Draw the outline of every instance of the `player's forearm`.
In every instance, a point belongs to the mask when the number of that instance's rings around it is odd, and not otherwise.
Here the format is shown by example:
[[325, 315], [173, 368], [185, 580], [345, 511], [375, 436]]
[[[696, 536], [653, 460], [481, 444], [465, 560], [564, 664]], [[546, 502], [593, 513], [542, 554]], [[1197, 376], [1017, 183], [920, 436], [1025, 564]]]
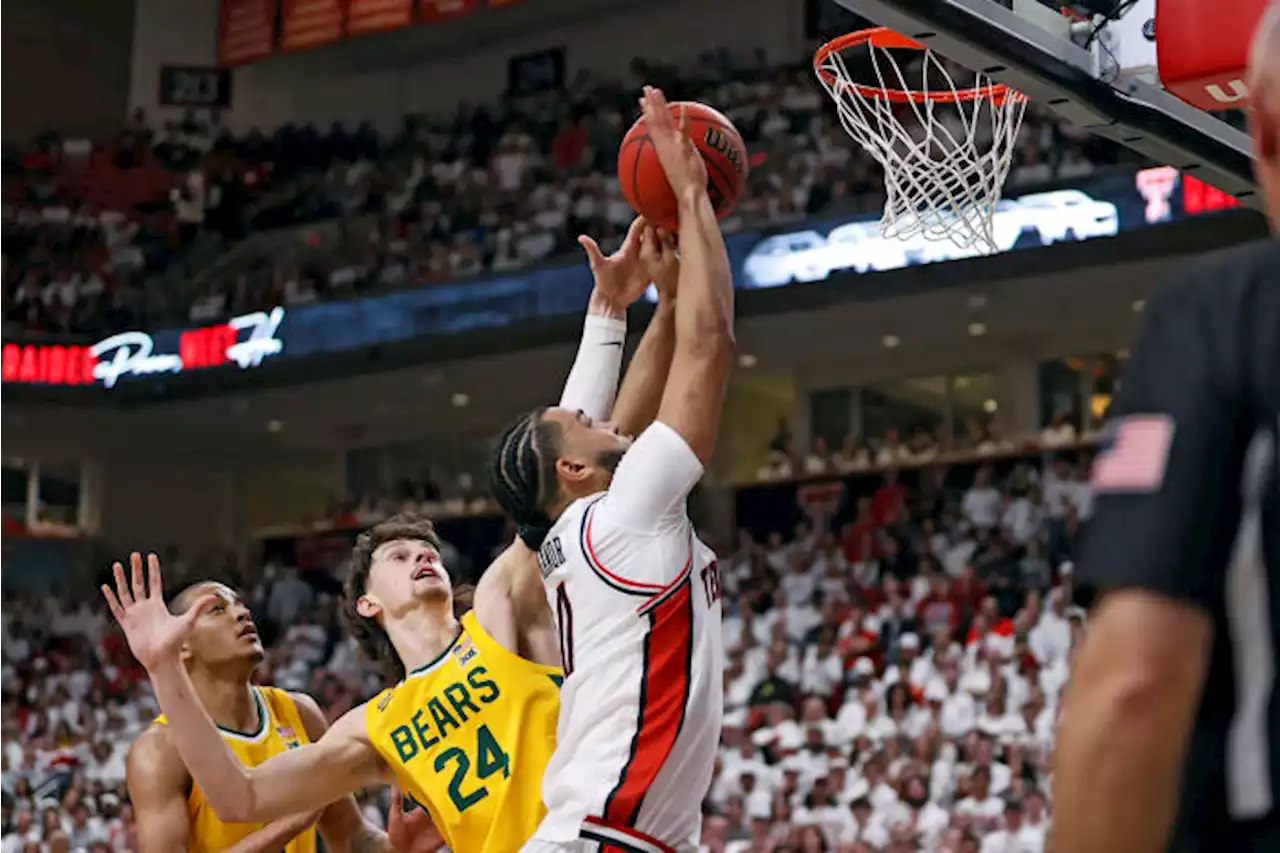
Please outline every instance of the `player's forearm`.
[[565, 386], [560, 403], [562, 407], [573, 410], [581, 410], [593, 419], [603, 420], [608, 418], [617, 392], [626, 333], [626, 307], [618, 305], [597, 291], [592, 291], [579, 348]]
[[695, 188], [685, 192], [679, 200], [679, 241], [681, 256], [678, 288], [679, 296], [675, 317], [677, 350], [717, 351], [721, 355], [732, 352], [733, 344], [733, 321], [734, 299], [731, 270], [724, 241], [709, 198], [704, 188]]
[[[387, 834], [364, 822], [360, 828], [351, 838], [346, 848], [347, 853], [385, 853], [392, 850]], [[338, 846], [335, 850], [342, 850]]]
[[317, 826], [327, 849], [339, 853], [357, 853], [361, 851], [381, 851], [390, 849], [386, 834], [366, 820], [352, 795], [347, 795], [327, 806], [322, 813]]
[[1172, 823], [1178, 787], [1178, 762], [1174, 751], [1145, 717], [1123, 707], [1128, 703], [1121, 688], [1107, 694], [1094, 690], [1081, 691], [1070, 707], [1070, 721], [1064, 720], [1057, 749], [1057, 771], [1053, 782], [1055, 810], [1052, 849], [1058, 853], [1154, 853], [1163, 849]]
[[[1128, 658], [1117, 650], [1109, 621], [1103, 615], [1094, 622], [1077, 660], [1067, 694], [1055, 753], [1053, 847], [1056, 853], [1155, 853], [1164, 849], [1175, 818], [1182, 762], [1202, 683], [1194, 666], [1162, 666], [1149, 660]], [[1192, 658], [1199, 652], [1186, 646], [1192, 638], [1178, 639], [1178, 653]]]
[[273, 821], [261, 829], [252, 833], [231, 847], [227, 848], [223, 853], [278, 853], [294, 838], [311, 827], [316, 821], [318, 814], [311, 812], [291, 816]]
[[656, 416], [673, 357], [675, 342], [675, 308], [672, 302], [664, 300], [660, 302], [635, 352], [622, 383], [612, 417], [621, 432], [628, 435], [638, 435]]
[[176, 659], [148, 672], [157, 700], [174, 734], [173, 742], [192, 777], [213, 809], [223, 820], [238, 822], [255, 819], [245, 812], [252, 799], [252, 787], [246, 771], [223, 740], [213, 722], [201, 704], [184, 665]]

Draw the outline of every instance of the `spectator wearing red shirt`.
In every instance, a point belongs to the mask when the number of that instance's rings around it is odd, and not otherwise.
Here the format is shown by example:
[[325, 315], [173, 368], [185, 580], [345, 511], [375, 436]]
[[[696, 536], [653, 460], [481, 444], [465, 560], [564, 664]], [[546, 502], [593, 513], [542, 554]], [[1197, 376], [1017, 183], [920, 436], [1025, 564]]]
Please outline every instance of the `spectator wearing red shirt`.
[[566, 171], [581, 164], [584, 151], [588, 143], [588, 137], [580, 121], [576, 120], [562, 127], [552, 142], [552, 159], [555, 166], [558, 170]]
[[872, 500], [861, 496], [857, 502], [857, 515], [853, 522], [844, 526], [841, 533], [841, 545], [847, 560], [851, 563], [865, 562], [879, 557], [879, 546], [876, 535], [878, 526], [874, 516]]
[[986, 636], [993, 635], [1006, 638], [1014, 637], [1015, 630], [1013, 619], [1000, 615], [997, 601], [994, 596], [986, 596], [981, 599], [978, 615], [975, 619], [966, 638], [966, 645], [975, 642]]
[[839, 649], [845, 660], [847, 670], [852, 670], [859, 658], [869, 658], [878, 670], [881, 662], [878, 633], [867, 627], [864, 607], [855, 604], [850, 610], [849, 616], [840, 632]]
[[987, 585], [977, 577], [976, 571], [973, 565], [969, 563], [963, 570], [959, 577], [953, 581], [951, 597], [968, 615], [977, 611], [979, 605], [988, 593]]
[[900, 482], [897, 469], [887, 469], [884, 474], [884, 483], [877, 489], [872, 498], [872, 515], [877, 524], [884, 526], [897, 523], [901, 517], [905, 499], [907, 494], [905, 486]]

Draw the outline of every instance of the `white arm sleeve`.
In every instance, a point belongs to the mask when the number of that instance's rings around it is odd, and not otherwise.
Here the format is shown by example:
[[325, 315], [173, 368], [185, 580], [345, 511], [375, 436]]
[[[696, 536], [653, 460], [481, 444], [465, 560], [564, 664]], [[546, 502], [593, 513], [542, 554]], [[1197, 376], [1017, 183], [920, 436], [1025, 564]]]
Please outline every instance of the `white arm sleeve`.
[[563, 408], [582, 412], [594, 420], [608, 420], [617, 394], [626, 333], [626, 320], [617, 320], [588, 314], [585, 321], [579, 349], [565, 385], [559, 405]]
[[704, 466], [682, 436], [665, 423], [656, 420], [640, 436], [626, 453], [616, 469], [607, 497], [600, 505], [600, 512], [605, 513], [612, 524], [637, 531], [654, 532], [680, 522], [687, 517], [687, 497], [704, 473]]

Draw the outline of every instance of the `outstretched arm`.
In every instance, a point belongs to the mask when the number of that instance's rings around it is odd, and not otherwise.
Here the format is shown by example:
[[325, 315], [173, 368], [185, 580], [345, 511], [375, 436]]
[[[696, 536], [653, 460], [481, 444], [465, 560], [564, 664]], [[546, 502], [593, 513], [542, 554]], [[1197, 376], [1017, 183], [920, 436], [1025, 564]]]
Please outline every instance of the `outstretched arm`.
[[[595, 285], [590, 300], [581, 343], [559, 404], [560, 408], [581, 411], [596, 421], [607, 421], [614, 410], [626, 333], [626, 311], [645, 291], [651, 283], [657, 285], [662, 303], [669, 302], [675, 291], [675, 246], [672, 237], [651, 226], [643, 217], [637, 217], [633, 222], [621, 247], [612, 255], [604, 256], [593, 239], [584, 235], [578, 238], [587, 254]], [[656, 404], [641, 403], [641, 408], [656, 408]], [[636, 405], [634, 397], [628, 407]]]
[[595, 284], [591, 295], [579, 349], [559, 403], [560, 407], [585, 413], [594, 420], [607, 420], [614, 406], [625, 344], [627, 308], [644, 292], [650, 281], [641, 264], [642, 243], [654, 239], [653, 230], [642, 217], [636, 217], [621, 246], [613, 255], [605, 256], [593, 238], [583, 235], [577, 239], [586, 253]]
[[[387, 833], [367, 822], [361, 813], [353, 796], [348, 794], [330, 803], [319, 816], [319, 829], [327, 849], [340, 853], [385, 853], [391, 849]], [[309, 740], [314, 743], [322, 739], [327, 732], [328, 726], [323, 714], [314, 699], [306, 694], [291, 693]]]
[[648, 87], [644, 100], [644, 111], [654, 145], [678, 199], [681, 260], [679, 275], [680, 297], [675, 314], [675, 345], [672, 363], [657, 418], [681, 436], [704, 466], [714, 451], [735, 346], [733, 281], [727, 251], [706, 187], [706, 166], [681, 126], [677, 127], [662, 92]]
[[322, 808], [358, 789], [382, 781], [381, 765], [373, 746], [366, 739], [363, 716], [364, 704], [345, 714], [318, 742], [284, 752], [255, 767], [245, 768], [224, 742], [198, 700], [184, 666], [178, 661], [149, 669], [156, 696], [173, 729], [176, 745], [188, 769], [219, 817], [233, 823], [271, 820], [302, 811]]
[[679, 270], [674, 237], [659, 228], [655, 235], [656, 239], [642, 241], [641, 262], [658, 290], [659, 302], [626, 372], [611, 419], [616, 423], [620, 432], [626, 435], [637, 435], [655, 419], [670, 370], [675, 344], [675, 307]]
[[679, 203], [679, 295], [674, 314], [675, 337], [673, 357], [656, 419], [621, 460], [597, 517], [629, 530], [650, 531], [685, 518], [686, 497], [701, 477], [714, 450], [734, 349], [732, 278], [727, 253], [706, 188], [706, 166], [682, 127], [678, 127], [660, 90], [646, 87], [642, 103], [650, 137]]
[[559, 405], [566, 409], [582, 411], [593, 419], [606, 420], [613, 406], [617, 390], [626, 336], [626, 305], [620, 306], [597, 289], [591, 295], [578, 351], [566, 382]]
[[543, 585], [538, 555], [518, 538], [482, 573], [475, 596], [475, 615], [486, 632], [507, 649], [536, 663], [557, 667], [561, 666], [558, 636]]
[[224, 741], [201, 704], [179, 654], [202, 612], [215, 600], [211, 594], [200, 599], [179, 617], [169, 613], [164, 601], [160, 565], [154, 554], [148, 557], [149, 583], [144, 581], [141, 555], [130, 557], [132, 580], [127, 583], [122, 565], [114, 565], [115, 590], [102, 587], [110, 609], [123, 628], [133, 654], [147, 670], [160, 705], [167, 718], [173, 743], [187, 769], [221, 819], [231, 822], [267, 821], [324, 807], [350, 792], [382, 780], [382, 764], [365, 731], [362, 705], [347, 713], [316, 743], [288, 751], [252, 768], [244, 767]]

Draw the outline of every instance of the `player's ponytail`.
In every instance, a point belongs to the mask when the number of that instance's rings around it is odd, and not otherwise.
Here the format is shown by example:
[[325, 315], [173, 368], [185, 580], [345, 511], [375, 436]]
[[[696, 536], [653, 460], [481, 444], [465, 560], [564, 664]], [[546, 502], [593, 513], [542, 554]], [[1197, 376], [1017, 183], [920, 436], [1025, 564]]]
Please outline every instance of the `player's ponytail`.
[[544, 419], [545, 408], [539, 408], [513, 422], [501, 433], [491, 449], [488, 464], [488, 479], [491, 492], [503, 511], [516, 523], [518, 534], [528, 547], [537, 550], [552, 526], [546, 507], [560, 494], [555, 472], [555, 462], [558, 455], [558, 426]]

